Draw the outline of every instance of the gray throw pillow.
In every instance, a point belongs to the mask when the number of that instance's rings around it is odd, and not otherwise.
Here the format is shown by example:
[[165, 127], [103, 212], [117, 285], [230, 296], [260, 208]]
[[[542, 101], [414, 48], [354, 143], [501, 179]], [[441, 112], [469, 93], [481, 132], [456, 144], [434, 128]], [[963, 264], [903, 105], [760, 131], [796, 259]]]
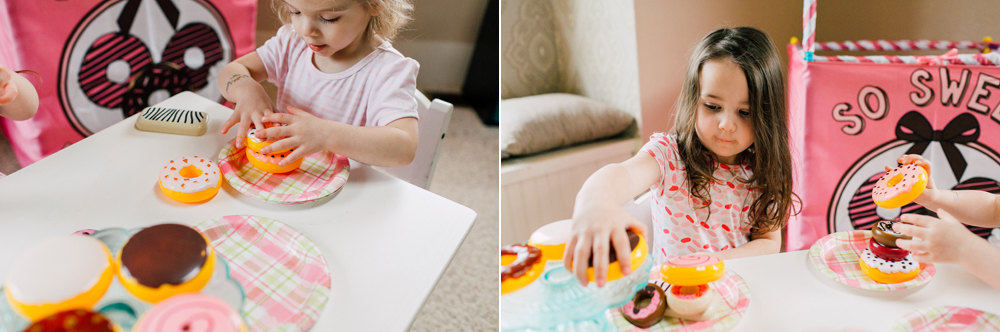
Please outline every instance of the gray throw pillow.
[[553, 93], [526, 97], [506, 99], [501, 101], [500, 129], [501, 141], [501, 153], [504, 158], [531, 154], [618, 135], [636, 122], [633, 116], [608, 104], [582, 96], [563, 93]]

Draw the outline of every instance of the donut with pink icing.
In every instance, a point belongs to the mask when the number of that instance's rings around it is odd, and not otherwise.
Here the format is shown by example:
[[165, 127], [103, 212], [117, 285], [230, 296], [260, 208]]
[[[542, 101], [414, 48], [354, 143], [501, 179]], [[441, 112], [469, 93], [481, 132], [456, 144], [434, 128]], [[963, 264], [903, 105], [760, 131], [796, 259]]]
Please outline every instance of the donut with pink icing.
[[628, 302], [620, 309], [623, 316], [628, 322], [637, 327], [644, 328], [648, 328], [654, 325], [660, 321], [666, 308], [666, 297], [662, 288], [654, 283], [649, 283], [633, 297], [632, 301]]
[[928, 178], [928, 172], [922, 167], [912, 163], [899, 166], [883, 175], [877, 182], [875, 186], [872, 190], [872, 199], [878, 205], [884, 208], [891, 209], [898, 208], [911, 202], [918, 197], [927, 186]]
[[194, 293], [175, 296], [158, 303], [142, 315], [135, 325], [133, 332], [247, 332], [246, 327], [239, 312], [220, 299], [206, 295]]

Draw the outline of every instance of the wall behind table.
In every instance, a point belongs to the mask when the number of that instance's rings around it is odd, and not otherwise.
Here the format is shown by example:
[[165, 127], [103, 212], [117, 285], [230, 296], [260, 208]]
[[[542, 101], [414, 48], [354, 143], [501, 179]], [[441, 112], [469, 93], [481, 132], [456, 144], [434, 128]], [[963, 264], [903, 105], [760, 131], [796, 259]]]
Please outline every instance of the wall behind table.
[[[720, 27], [754, 26], [768, 33], [778, 48], [784, 66], [787, 71], [787, 56], [785, 47], [792, 36], [801, 37], [802, 1], [763, 0], [750, 2], [733, 0], [700, 2], [676, 0], [635, 0], [635, 10], [638, 51], [639, 81], [643, 122], [642, 133], [644, 139], [654, 132], [669, 131], [673, 122], [673, 109], [680, 91], [687, 59], [696, 43], [709, 32]], [[994, 21], [1000, 14], [1000, 6], [993, 0], [974, 0], [959, 2], [924, 0], [902, 2], [886, 0], [819, 0], [817, 6], [817, 42], [854, 40], [901, 39], [964, 40], [980, 40], [987, 35], [1000, 40]], [[849, 54], [868, 55], [873, 53], [854, 52]]]

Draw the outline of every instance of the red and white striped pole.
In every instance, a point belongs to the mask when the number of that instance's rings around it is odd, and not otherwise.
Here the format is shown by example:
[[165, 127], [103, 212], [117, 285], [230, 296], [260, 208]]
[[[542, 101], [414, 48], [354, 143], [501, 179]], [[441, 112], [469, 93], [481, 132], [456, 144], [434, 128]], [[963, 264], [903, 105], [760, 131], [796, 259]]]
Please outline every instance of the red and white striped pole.
[[804, 51], [805, 61], [813, 61], [813, 56], [815, 48], [815, 37], [816, 15], [816, 0], [804, 0], [803, 19], [803, 42], [802, 46]]

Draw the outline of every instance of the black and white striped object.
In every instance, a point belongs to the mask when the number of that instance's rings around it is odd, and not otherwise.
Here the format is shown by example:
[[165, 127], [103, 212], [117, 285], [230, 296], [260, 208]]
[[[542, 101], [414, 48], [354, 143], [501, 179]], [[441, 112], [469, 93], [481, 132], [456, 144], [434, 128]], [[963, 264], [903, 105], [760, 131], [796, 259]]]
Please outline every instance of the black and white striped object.
[[199, 136], [205, 133], [207, 129], [208, 115], [204, 112], [190, 110], [158, 107], [146, 107], [140, 114], [135, 126], [138, 130], [195, 136]]

